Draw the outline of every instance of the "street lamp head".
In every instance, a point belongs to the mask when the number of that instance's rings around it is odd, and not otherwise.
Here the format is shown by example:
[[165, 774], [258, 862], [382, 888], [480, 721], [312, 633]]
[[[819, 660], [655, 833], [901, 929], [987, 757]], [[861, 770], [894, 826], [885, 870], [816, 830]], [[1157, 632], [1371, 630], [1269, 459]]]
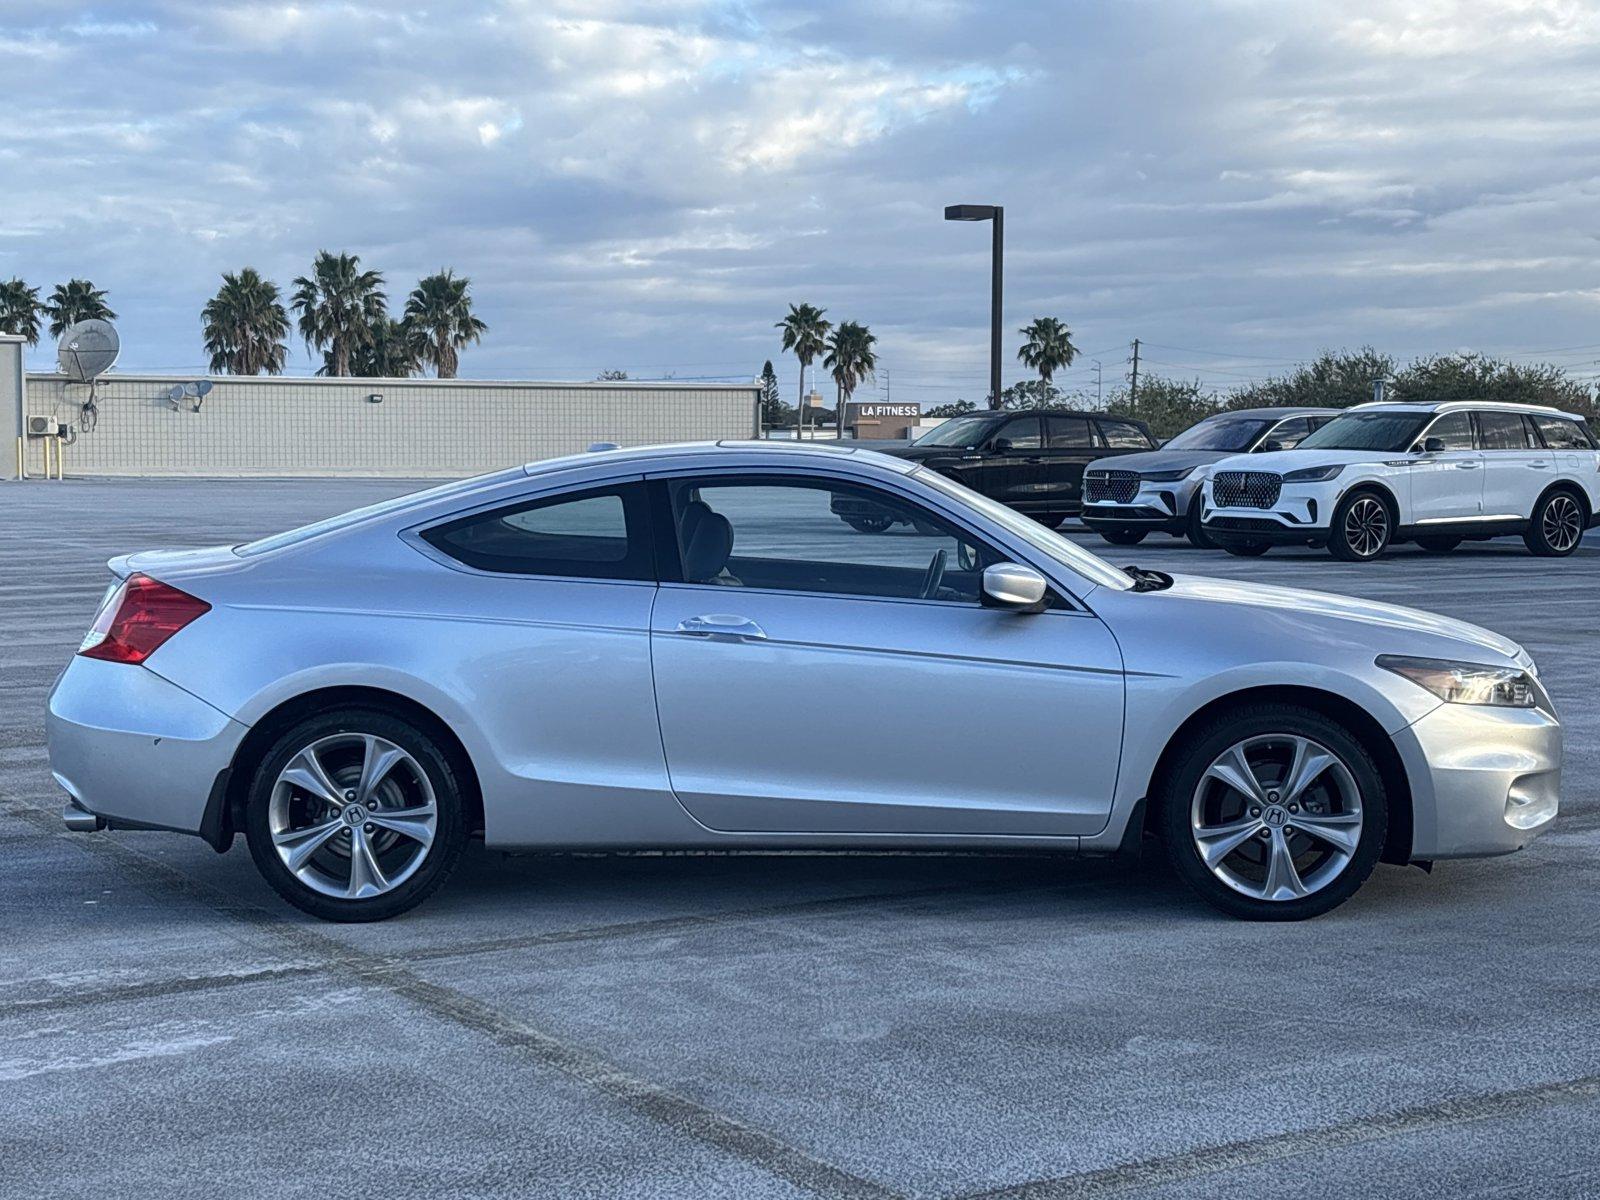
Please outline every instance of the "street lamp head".
[[998, 210], [998, 206], [988, 205], [959, 204], [947, 206], [944, 211], [945, 219], [951, 221], [983, 221], [993, 219]]

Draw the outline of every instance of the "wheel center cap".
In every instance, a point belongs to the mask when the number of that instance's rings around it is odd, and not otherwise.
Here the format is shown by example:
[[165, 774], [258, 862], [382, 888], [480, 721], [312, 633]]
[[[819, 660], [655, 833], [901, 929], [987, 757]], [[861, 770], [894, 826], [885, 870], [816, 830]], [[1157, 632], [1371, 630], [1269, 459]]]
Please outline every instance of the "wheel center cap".
[[358, 803], [353, 803], [344, 808], [341, 814], [341, 819], [349, 826], [354, 827], [362, 825], [369, 818], [369, 813], [365, 806]]
[[1263, 822], [1269, 827], [1280, 828], [1287, 822], [1288, 814], [1282, 806], [1274, 805], [1265, 810], [1262, 817]]

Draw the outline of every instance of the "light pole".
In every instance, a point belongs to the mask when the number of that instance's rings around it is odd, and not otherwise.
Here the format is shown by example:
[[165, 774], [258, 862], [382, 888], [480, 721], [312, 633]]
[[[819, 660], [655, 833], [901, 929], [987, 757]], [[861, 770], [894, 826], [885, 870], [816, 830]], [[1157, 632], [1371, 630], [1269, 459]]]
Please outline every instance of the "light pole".
[[1001, 340], [1003, 257], [1003, 206], [960, 204], [945, 207], [944, 218], [949, 221], [992, 221], [991, 335], [990, 356], [990, 409], [1001, 408]]

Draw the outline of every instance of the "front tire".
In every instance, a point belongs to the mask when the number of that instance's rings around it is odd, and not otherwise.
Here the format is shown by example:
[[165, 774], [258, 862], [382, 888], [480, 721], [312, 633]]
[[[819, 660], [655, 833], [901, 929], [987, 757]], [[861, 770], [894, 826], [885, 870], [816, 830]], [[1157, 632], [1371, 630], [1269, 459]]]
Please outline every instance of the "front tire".
[[1231, 916], [1254, 920], [1299, 920], [1322, 915], [1343, 903], [1361, 886], [1379, 859], [1387, 832], [1387, 800], [1380, 773], [1370, 753], [1347, 728], [1322, 713], [1295, 705], [1250, 705], [1221, 714], [1197, 731], [1180, 751], [1159, 788], [1159, 827], [1175, 870], [1205, 901]]
[[1264, 555], [1270, 548], [1270, 543], [1265, 541], [1230, 541], [1221, 543], [1223, 549], [1229, 554], [1238, 557], [1258, 557]]
[[1538, 502], [1523, 536], [1525, 544], [1532, 554], [1547, 557], [1563, 557], [1572, 554], [1578, 547], [1588, 520], [1587, 506], [1570, 491], [1560, 489], [1549, 493]]
[[1206, 530], [1202, 522], [1203, 506], [1201, 497], [1197, 494], [1191, 503], [1186, 523], [1186, 535], [1191, 544], [1198, 549], [1216, 549], [1217, 544]]
[[1371, 561], [1381, 556], [1388, 548], [1393, 536], [1395, 522], [1394, 515], [1382, 496], [1371, 490], [1357, 490], [1345, 497], [1336, 508], [1331, 526], [1328, 547], [1331, 554], [1342, 561], [1357, 562]]
[[1101, 537], [1110, 544], [1121, 546], [1130, 546], [1139, 544], [1146, 538], [1148, 531], [1144, 530], [1121, 528], [1103, 528], [1099, 530]]
[[286, 731], [260, 760], [250, 783], [243, 819], [252, 859], [267, 882], [288, 902], [321, 919], [343, 922], [382, 920], [408, 910], [432, 894], [456, 867], [467, 839], [462, 787], [448, 755], [432, 736], [405, 720], [378, 709], [344, 708], [307, 718]]

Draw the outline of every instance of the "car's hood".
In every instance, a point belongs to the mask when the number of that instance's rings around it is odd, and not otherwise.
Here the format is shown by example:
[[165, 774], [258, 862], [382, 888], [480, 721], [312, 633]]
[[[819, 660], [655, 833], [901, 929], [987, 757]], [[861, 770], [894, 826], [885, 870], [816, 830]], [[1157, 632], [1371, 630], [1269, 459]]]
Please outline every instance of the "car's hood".
[[158, 579], [166, 580], [171, 575], [186, 574], [218, 567], [236, 567], [242, 562], [232, 546], [224, 545], [201, 548], [179, 548], [143, 551], [111, 558], [107, 564], [112, 573], [120, 579], [136, 572], [147, 573]]
[[1279, 473], [1321, 465], [1367, 463], [1406, 458], [1404, 452], [1302, 449], [1232, 455], [1217, 462], [1212, 468], [1212, 474], [1226, 470], [1249, 470]]
[[1425, 611], [1358, 598], [1315, 591], [1199, 576], [1178, 575], [1165, 594], [1176, 598], [1253, 607], [1277, 615], [1290, 614], [1302, 625], [1302, 636], [1314, 636], [1307, 626], [1320, 626], [1352, 647], [1364, 644], [1376, 653], [1409, 653], [1422, 656], [1457, 657], [1465, 661], [1529, 665], [1518, 643], [1481, 627]]
[[931, 446], [921, 447], [904, 442], [891, 445], [871, 445], [871, 449], [879, 453], [913, 461], [921, 461], [931, 458], [953, 458], [977, 453], [977, 451], [955, 447]]
[[1229, 451], [1181, 450], [1146, 451], [1092, 461], [1085, 470], [1120, 470], [1144, 473], [1156, 473], [1200, 466], [1232, 456]]

